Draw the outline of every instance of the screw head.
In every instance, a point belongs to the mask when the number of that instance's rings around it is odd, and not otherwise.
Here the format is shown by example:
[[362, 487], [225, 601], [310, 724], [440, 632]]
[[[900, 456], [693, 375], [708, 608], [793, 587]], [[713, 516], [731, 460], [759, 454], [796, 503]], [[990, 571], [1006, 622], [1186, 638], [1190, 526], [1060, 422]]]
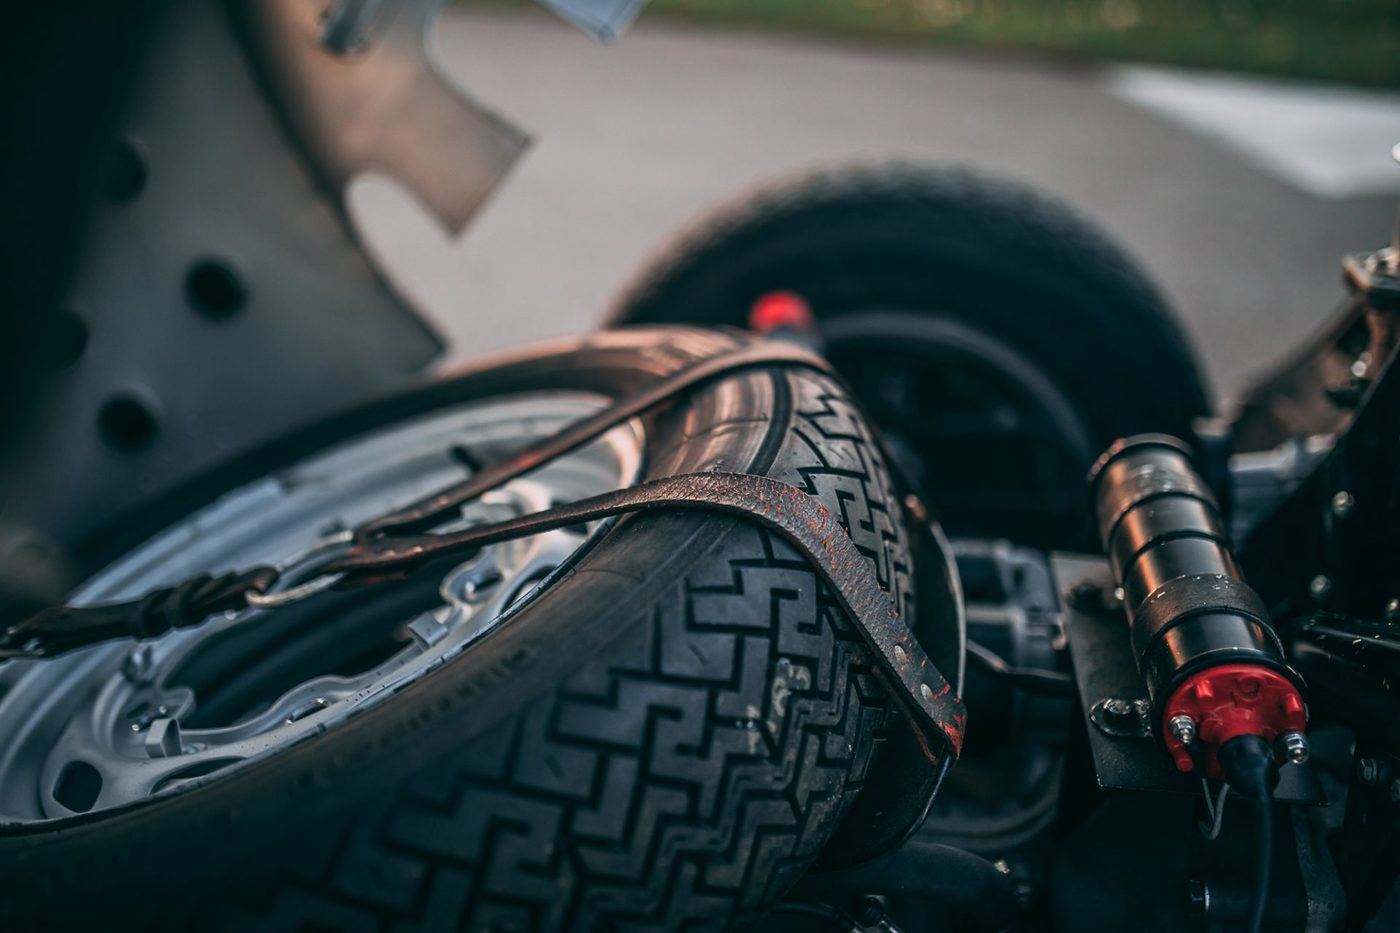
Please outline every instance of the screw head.
[[1321, 599], [1328, 595], [1332, 588], [1332, 582], [1330, 578], [1323, 574], [1318, 574], [1312, 578], [1309, 584], [1309, 593], [1315, 599]]
[[1332, 497], [1331, 504], [1331, 509], [1334, 516], [1338, 518], [1345, 518], [1351, 513], [1355, 505], [1355, 499], [1347, 490], [1340, 490]]
[[1384, 611], [1386, 620], [1394, 622], [1400, 619], [1400, 598], [1392, 598], [1385, 604]]

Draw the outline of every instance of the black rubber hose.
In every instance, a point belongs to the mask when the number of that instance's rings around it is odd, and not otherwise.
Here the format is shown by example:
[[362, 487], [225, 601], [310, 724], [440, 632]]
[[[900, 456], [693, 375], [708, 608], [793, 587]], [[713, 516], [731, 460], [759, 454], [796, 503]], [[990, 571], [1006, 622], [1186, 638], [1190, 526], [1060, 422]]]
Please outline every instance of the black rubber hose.
[[1226, 742], [1219, 750], [1219, 760], [1227, 782], [1235, 791], [1253, 803], [1257, 816], [1257, 855], [1249, 918], [1245, 929], [1251, 933], [1262, 931], [1272, 871], [1273, 841], [1273, 790], [1279, 780], [1270, 743], [1259, 735], [1242, 735]]

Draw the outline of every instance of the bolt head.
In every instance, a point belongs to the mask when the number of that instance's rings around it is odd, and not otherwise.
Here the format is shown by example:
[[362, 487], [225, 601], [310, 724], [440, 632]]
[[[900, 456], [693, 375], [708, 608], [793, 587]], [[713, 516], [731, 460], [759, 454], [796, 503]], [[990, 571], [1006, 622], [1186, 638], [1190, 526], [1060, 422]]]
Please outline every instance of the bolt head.
[[1312, 597], [1316, 599], [1320, 599], [1328, 595], [1332, 588], [1332, 582], [1329, 577], [1323, 574], [1318, 574], [1312, 578], [1309, 584], [1309, 592]]
[[1345, 518], [1353, 511], [1355, 504], [1355, 499], [1347, 490], [1340, 490], [1332, 497], [1331, 504], [1331, 510], [1335, 517], [1340, 518]]
[[1105, 701], [1103, 709], [1105, 713], [1116, 718], [1129, 716], [1132, 712], [1132, 708], [1128, 701], [1116, 698]]
[[1384, 610], [1386, 621], [1400, 621], [1400, 598], [1391, 598], [1385, 605]]
[[1104, 698], [1093, 705], [1090, 712], [1090, 721], [1106, 734], [1118, 738], [1132, 736], [1145, 736], [1150, 734], [1150, 708], [1143, 700], [1120, 698]]

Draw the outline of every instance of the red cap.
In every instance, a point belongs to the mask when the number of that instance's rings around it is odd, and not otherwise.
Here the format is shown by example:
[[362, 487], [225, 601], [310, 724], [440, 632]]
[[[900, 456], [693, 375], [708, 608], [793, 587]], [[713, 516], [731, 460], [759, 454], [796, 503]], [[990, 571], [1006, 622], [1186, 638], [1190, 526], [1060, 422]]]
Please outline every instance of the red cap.
[[1227, 741], [1240, 735], [1256, 734], [1272, 743], [1280, 734], [1305, 731], [1307, 723], [1306, 708], [1296, 686], [1286, 677], [1271, 668], [1256, 664], [1226, 664], [1205, 669], [1191, 676], [1173, 693], [1164, 710], [1162, 723], [1166, 744], [1179, 770], [1189, 772], [1193, 767], [1192, 757], [1185, 745], [1171, 734], [1170, 721], [1177, 716], [1189, 716], [1196, 726], [1196, 741], [1204, 750], [1202, 757], [1207, 776], [1217, 779], [1222, 774], [1215, 751]]
[[794, 292], [778, 290], [766, 293], [755, 300], [751, 307], [748, 319], [749, 328], [760, 334], [767, 334], [780, 329], [807, 331], [815, 328], [815, 318], [810, 306], [802, 296]]

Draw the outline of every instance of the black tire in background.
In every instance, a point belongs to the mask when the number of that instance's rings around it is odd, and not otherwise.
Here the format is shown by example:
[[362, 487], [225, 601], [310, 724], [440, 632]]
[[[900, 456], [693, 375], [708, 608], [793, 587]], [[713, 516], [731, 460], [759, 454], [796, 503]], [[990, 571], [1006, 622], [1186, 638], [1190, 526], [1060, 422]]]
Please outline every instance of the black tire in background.
[[[748, 522], [712, 513], [678, 512], [624, 517], [555, 584], [482, 641], [382, 704], [230, 773], [125, 808], [47, 822], [0, 827], [0, 915], [7, 929], [77, 925], [253, 929], [719, 929], [762, 914], [810, 865], [863, 783], [888, 729], [903, 728], [857, 634], [807, 562], [783, 540]], [[809, 491], [838, 515], [903, 613], [914, 612], [906, 535], [884, 464], [864, 421], [836, 383], [811, 371], [749, 370], [697, 389], [646, 424], [646, 472], [650, 477], [699, 470], [744, 470], [776, 477]], [[734, 336], [678, 328], [609, 333], [427, 386], [311, 428], [229, 468], [201, 493], [210, 496], [377, 426], [476, 398], [553, 389], [619, 392], [738, 342]]]
[[1153, 284], [1107, 236], [1070, 209], [1021, 186], [964, 171], [895, 165], [818, 172], [759, 189], [722, 207], [685, 232], [643, 269], [615, 305], [614, 323], [721, 323], [744, 327], [755, 301], [778, 290], [796, 293], [812, 308], [832, 360], [911, 472], [922, 477], [925, 492], [951, 534], [1012, 537], [1025, 544], [1080, 547], [1091, 542], [1083, 477], [1094, 456], [1115, 438], [1145, 430], [1185, 435], [1193, 418], [1209, 411], [1208, 392], [1188, 341]]

